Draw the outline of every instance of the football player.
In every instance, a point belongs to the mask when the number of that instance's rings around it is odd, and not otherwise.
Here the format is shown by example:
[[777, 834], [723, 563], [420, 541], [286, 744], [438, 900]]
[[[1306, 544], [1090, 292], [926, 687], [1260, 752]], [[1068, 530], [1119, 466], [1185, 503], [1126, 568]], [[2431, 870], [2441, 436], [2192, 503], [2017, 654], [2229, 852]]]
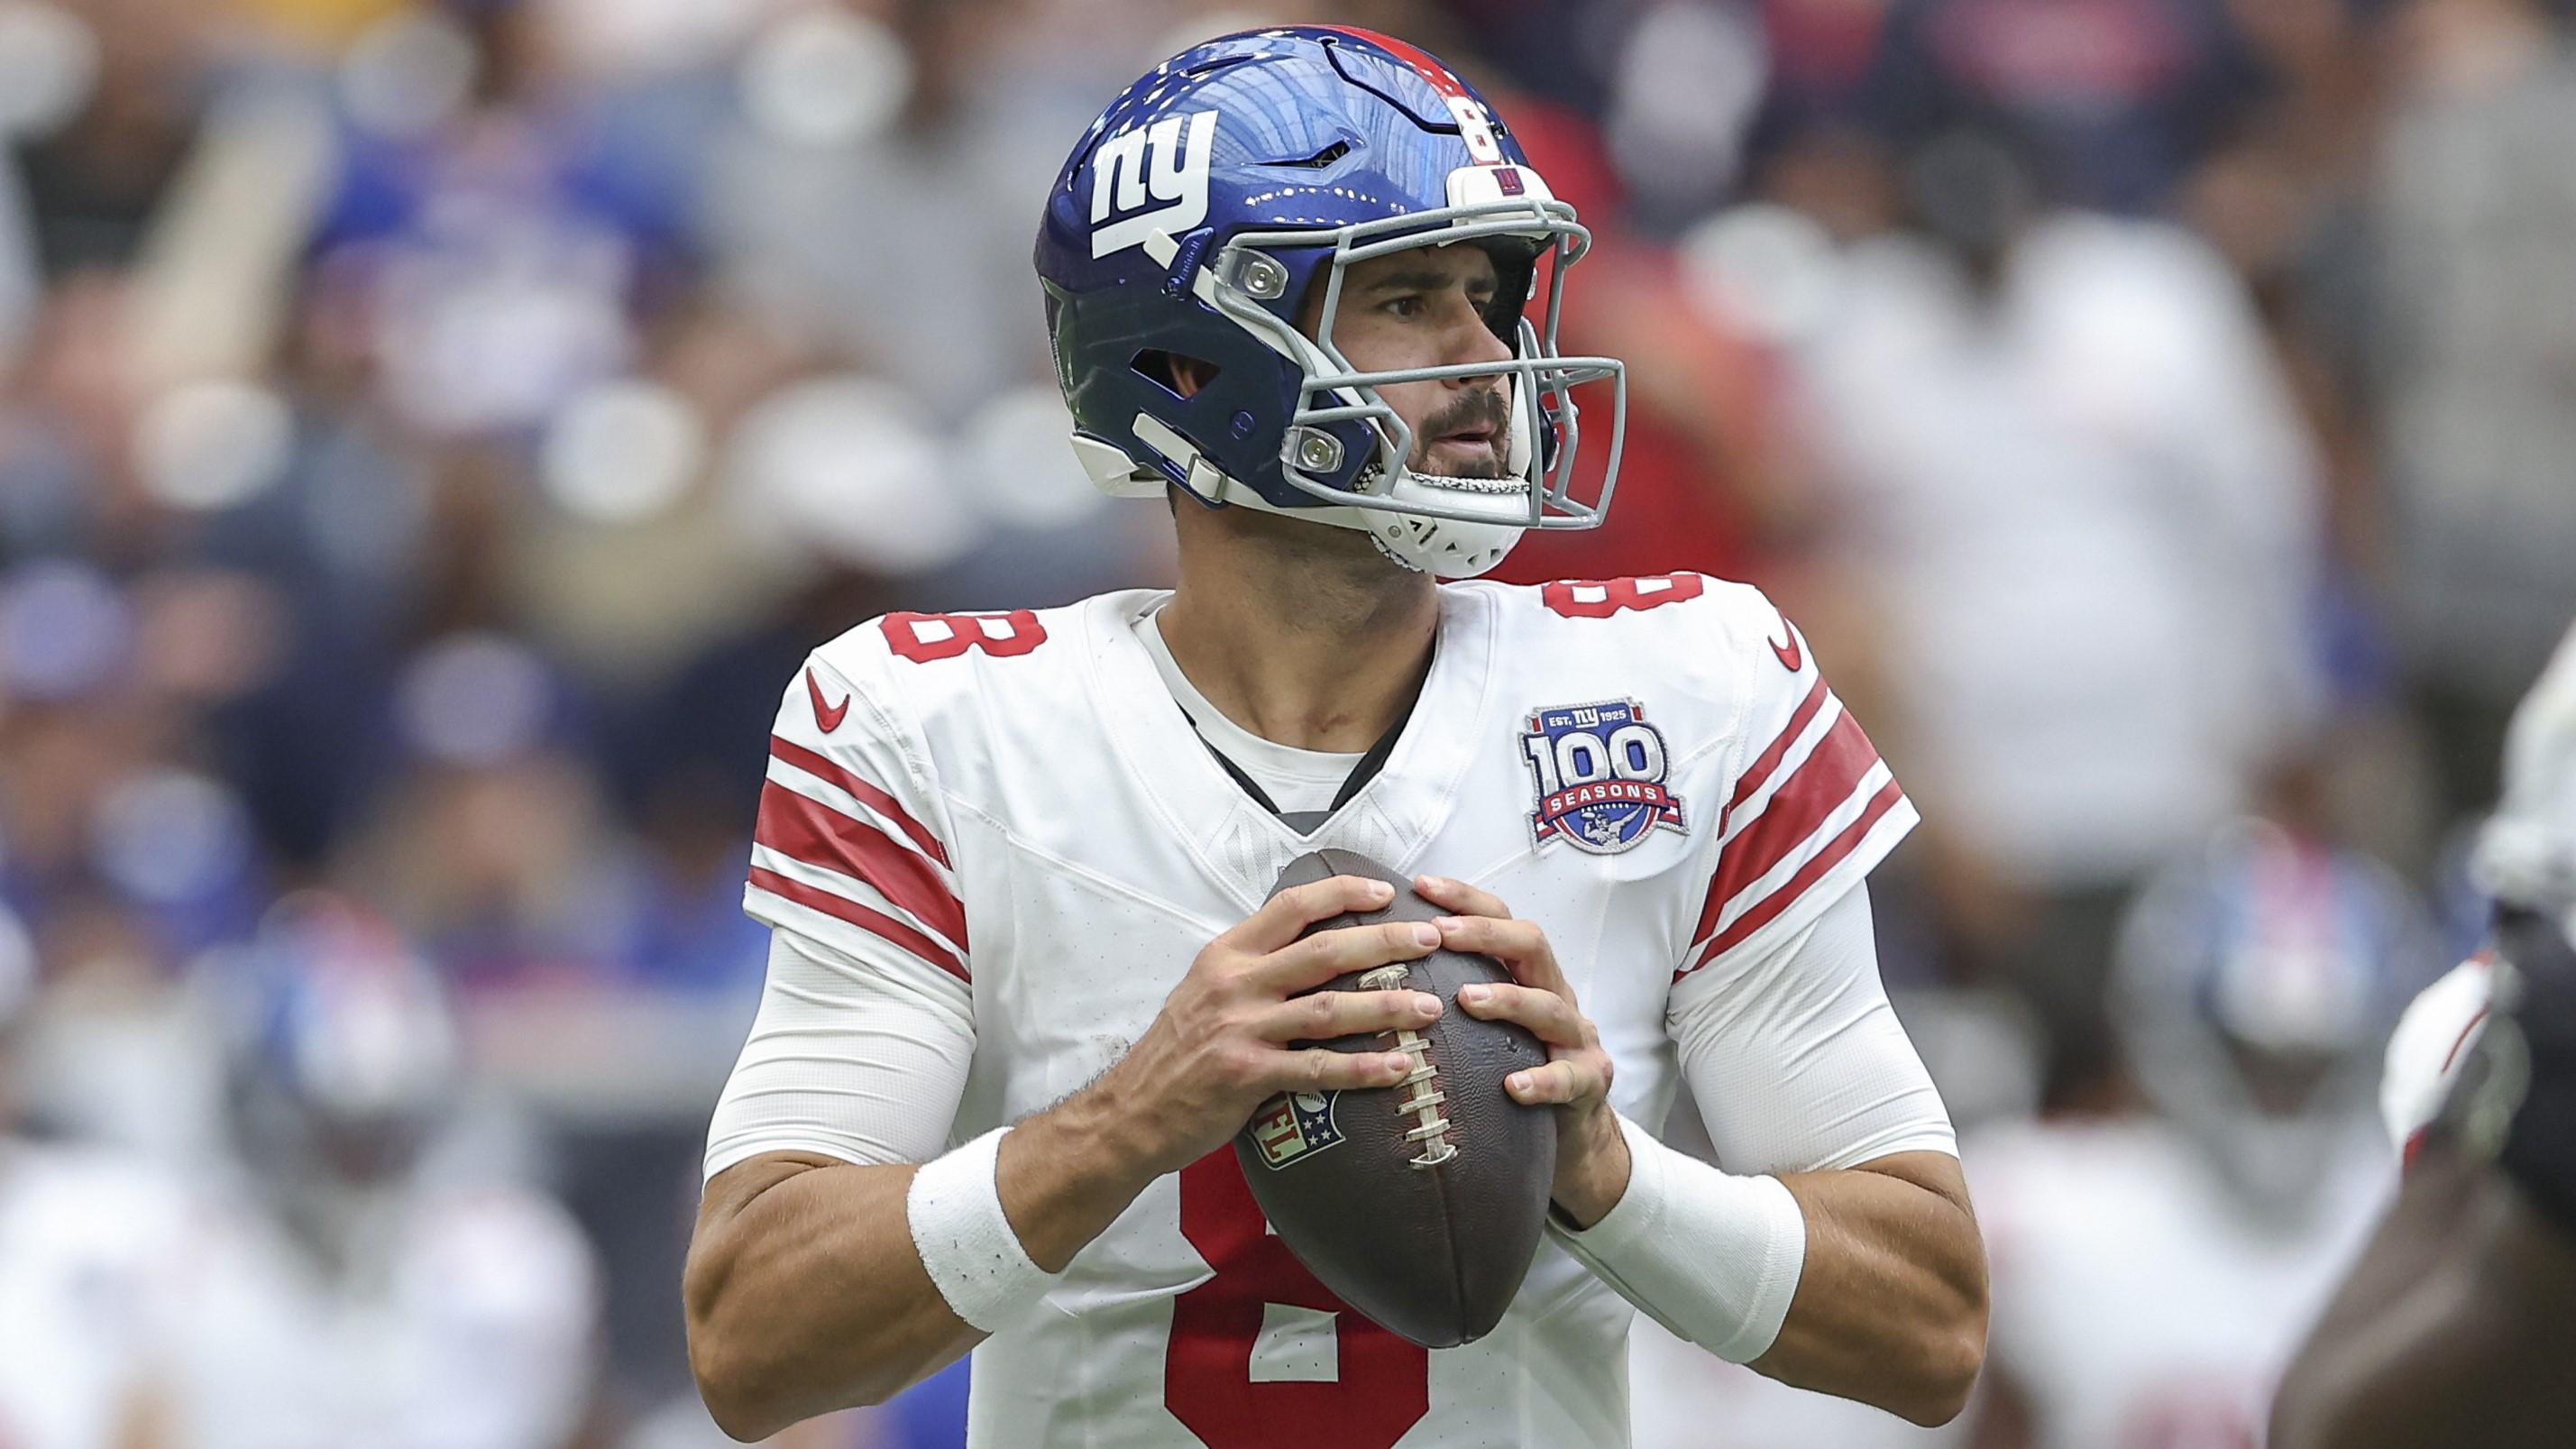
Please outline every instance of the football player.
[[1997, 1281], [1993, 1347], [1974, 1443], [2052, 1448], [2258, 1444], [2275, 1381], [2383, 1204], [2395, 1170], [2371, 1105], [2380, 1048], [2406, 994], [2430, 975], [2439, 952], [2419, 903], [2386, 868], [2264, 822], [2242, 822], [2152, 881], [2125, 920], [2112, 971], [2114, 1020], [2128, 1065], [2151, 1111], [2113, 1118], [2042, 1122], [2003, 1129], [1968, 1144]]
[[460, 1083], [458, 1029], [436, 975], [378, 918], [332, 898], [305, 894], [279, 905], [247, 951], [211, 971], [227, 1036], [229, 1117], [242, 1171], [198, 1195], [164, 1330], [166, 1410], [174, 1443], [197, 1449], [310, 1449], [354, 1445], [519, 1449], [567, 1444], [590, 1402], [598, 1289], [588, 1243], [558, 1204], [527, 1189], [439, 1169], [432, 1151]]
[[[2567, 1444], [2576, 1411], [2576, 1137], [2576, 633], [2572, 631], [2513, 721], [2506, 748], [2504, 801], [2478, 841], [2474, 870], [2499, 907], [2485, 963], [2445, 980], [2420, 1008], [2425, 1028], [2402, 1036], [2392, 1052], [2392, 1073], [2411, 1090], [2392, 1095], [2393, 1126], [2409, 1141], [2410, 1169], [2397, 1201], [2288, 1376], [2274, 1410], [2271, 1443], [2279, 1449], [2375, 1449], [2438, 1444], [2523, 1449]], [[2438, 1095], [2441, 1105], [2430, 1123], [2418, 1124], [2418, 1104]]]
[[[1931, 1423], [1955, 1414], [1983, 1357], [1984, 1263], [1945, 1111], [1879, 986], [1864, 879], [1916, 816], [1797, 633], [1757, 591], [1694, 574], [1512, 588], [1470, 582], [1528, 530], [1590, 526], [1614, 488], [1624, 382], [1618, 362], [1558, 352], [1556, 312], [1589, 238], [1482, 98], [1440, 62], [1397, 39], [1299, 26], [1221, 38], [1175, 56], [1117, 99], [1081, 139], [1046, 203], [1036, 260], [1078, 453], [1109, 492], [1169, 499], [1179, 538], [1180, 586], [992, 615], [887, 615], [822, 646], [788, 686], [773, 738], [746, 903], [774, 932], [766, 996], [710, 1130], [706, 1191], [685, 1284], [693, 1367], [716, 1420], [739, 1438], [895, 1391], [975, 1348], [969, 1439], [978, 1445], [1620, 1445], [1629, 1437], [1622, 1350], [1633, 1306], [1711, 1353]], [[1410, 1060], [1296, 1043], [1423, 1025], [1440, 1003], [1410, 990], [1297, 995], [1336, 976], [1449, 948], [1495, 956], [1516, 980], [1461, 995], [1461, 1009], [1536, 1032], [1552, 1057], [1503, 1089], [1559, 1113], [1551, 1237], [1501, 1327], [1473, 1345], [1431, 1354], [1348, 1310], [1268, 1235], [1228, 1140], [1272, 1093], [1385, 1088]], [[1349, 848], [1405, 871], [1448, 915], [1437, 924], [1300, 931], [1389, 901], [1389, 888], [1343, 877], [1269, 896], [1286, 863], [1317, 847]], [[1673, 1153], [1649, 1131], [1686, 1086], [1706, 1118], [1724, 1170]], [[1610, 461], [1589, 491], [1577, 485], [1577, 390], [1608, 396]]]
[[0, 907], [0, 1445], [12, 1449], [158, 1449], [169, 1442], [159, 1406], [155, 1348], [184, 1213], [181, 1192], [158, 1174], [106, 1151], [41, 1140], [28, 1131], [10, 1100], [12, 1045], [26, 1021], [36, 987], [34, 951], [14, 915]]

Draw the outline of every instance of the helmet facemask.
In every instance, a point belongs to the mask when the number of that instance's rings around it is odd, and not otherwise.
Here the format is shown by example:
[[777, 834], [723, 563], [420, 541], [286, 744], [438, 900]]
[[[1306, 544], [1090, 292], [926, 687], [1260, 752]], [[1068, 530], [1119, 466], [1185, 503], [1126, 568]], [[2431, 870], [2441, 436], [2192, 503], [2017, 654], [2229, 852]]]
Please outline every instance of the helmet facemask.
[[[1566, 357], [1558, 346], [1564, 274], [1590, 247], [1590, 233], [1523, 168], [1512, 168], [1522, 196], [1464, 200], [1446, 208], [1325, 231], [1262, 231], [1237, 235], [1200, 274], [1196, 289], [1202, 299], [1292, 362], [1301, 373], [1295, 409], [1281, 441], [1281, 472], [1290, 486], [1334, 508], [1293, 513], [1367, 532], [1399, 563], [1446, 577], [1472, 576], [1494, 566], [1527, 529], [1582, 529], [1598, 526], [1611, 502], [1624, 443], [1626, 390], [1624, 365], [1608, 357]], [[1501, 289], [1489, 320], [1514, 354], [1507, 360], [1366, 371], [1353, 364], [1332, 341], [1350, 268], [1394, 253], [1478, 242], [1496, 251]], [[1417, 434], [1379, 392], [1384, 386], [1468, 377], [1506, 377], [1511, 406], [1502, 477], [1472, 479], [1417, 471], [1410, 466]], [[1572, 388], [1605, 381], [1613, 388], [1610, 452], [1599, 486], [1588, 502], [1575, 495], [1581, 428]], [[1279, 256], [1315, 252], [1308, 285], [1322, 289], [1322, 305], [1311, 338], [1275, 311], [1291, 289], [1294, 274]], [[1501, 189], [1491, 168], [1468, 168], [1450, 190]], [[1533, 325], [1524, 310], [1545, 280], [1543, 321]], [[1247, 493], [1210, 501], [1247, 502]]]

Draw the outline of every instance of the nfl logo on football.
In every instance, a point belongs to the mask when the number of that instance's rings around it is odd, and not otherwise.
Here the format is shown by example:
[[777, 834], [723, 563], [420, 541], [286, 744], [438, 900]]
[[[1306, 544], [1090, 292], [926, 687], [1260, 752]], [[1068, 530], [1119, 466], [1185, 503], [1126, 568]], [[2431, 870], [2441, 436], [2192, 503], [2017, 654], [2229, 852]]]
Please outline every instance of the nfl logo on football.
[[1339, 1143], [1343, 1137], [1334, 1120], [1337, 1092], [1301, 1093], [1275, 1095], [1265, 1103], [1249, 1125], [1265, 1166], [1275, 1171], [1310, 1154]]
[[1684, 833], [1683, 800], [1666, 789], [1667, 753], [1660, 732], [1644, 721], [1641, 703], [1632, 700], [1536, 709], [1522, 738], [1525, 759], [1532, 771], [1537, 803], [1531, 818], [1534, 842], [1541, 847], [1559, 838], [1588, 853], [1607, 855], [1634, 849], [1658, 827]]

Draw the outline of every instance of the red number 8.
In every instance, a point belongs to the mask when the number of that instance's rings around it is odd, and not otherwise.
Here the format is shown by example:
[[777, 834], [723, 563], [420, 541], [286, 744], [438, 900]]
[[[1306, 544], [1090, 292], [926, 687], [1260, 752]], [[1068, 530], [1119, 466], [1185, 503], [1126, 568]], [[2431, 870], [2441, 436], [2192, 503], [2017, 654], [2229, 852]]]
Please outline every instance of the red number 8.
[[[1350, 1309], [1302, 1266], [1278, 1238], [1269, 1234], [1230, 1145], [1192, 1164], [1180, 1174], [1180, 1227], [1215, 1275], [1176, 1299], [1166, 1359], [1166, 1408], [1211, 1449], [1388, 1449], [1429, 1412], [1428, 1353]], [[1334, 1381], [1253, 1382], [1250, 1363], [1269, 1303], [1334, 1313], [1339, 1377]]]
[[880, 623], [891, 650], [908, 660], [925, 663], [957, 657], [975, 648], [995, 657], [1013, 657], [1029, 653], [1045, 641], [1047, 634], [1032, 610], [1022, 609], [1000, 614], [931, 614], [904, 612], [889, 614]]
[[1707, 580], [1697, 572], [1605, 580], [1573, 580], [1545, 583], [1541, 598], [1548, 609], [1570, 618], [1607, 618], [1623, 610], [1645, 610], [1669, 603], [1685, 601], [1701, 596]]

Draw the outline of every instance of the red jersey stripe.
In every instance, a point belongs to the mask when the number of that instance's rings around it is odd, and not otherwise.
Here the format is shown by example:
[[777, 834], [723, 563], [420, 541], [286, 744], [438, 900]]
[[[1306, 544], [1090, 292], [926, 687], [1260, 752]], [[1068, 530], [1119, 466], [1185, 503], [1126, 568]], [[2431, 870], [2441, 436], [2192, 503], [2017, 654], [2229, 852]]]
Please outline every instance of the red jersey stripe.
[[820, 753], [774, 735], [771, 742], [771, 756], [834, 784], [892, 821], [926, 853], [945, 867], [951, 864], [943, 846], [933, 834], [907, 813], [897, 799], [880, 787], [843, 768]]
[[[1723, 848], [1692, 938], [1701, 941], [1713, 932], [1725, 905], [1741, 890], [1771, 870], [1845, 802], [1878, 758], [1854, 717], [1846, 711], [1839, 716], [1798, 767], [1770, 798], [1761, 817]], [[1773, 772], [1790, 744], [1803, 733], [1828, 695], [1821, 680], [1773, 747], [1754, 766], [1765, 778]], [[1719, 826], [1722, 835], [1732, 814], [1760, 783], [1749, 769]]]
[[[1797, 739], [1801, 737], [1831, 695], [1820, 673], [1810, 690], [1770, 745], [1745, 769], [1730, 800], [1718, 817], [1717, 830], [1722, 838], [1733, 813], [1768, 781]], [[1693, 933], [1694, 941], [1705, 939], [1715, 928], [1716, 920], [1728, 897], [1711, 889]]]
[[891, 916], [756, 865], [749, 871], [750, 885], [834, 917], [895, 944], [963, 981], [972, 981], [964, 962], [936, 941]]
[[1711, 895], [1720, 902], [1730, 900], [1780, 864], [1854, 794], [1880, 757], [1853, 715], [1847, 712], [1840, 716], [1793, 775], [1775, 791], [1763, 813], [1724, 848]]
[[2492, 1008], [2488, 1005], [2481, 1005], [2470, 1019], [2461, 1029], [2443, 1061], [2439, 1071], [2444, 1074], [2448, 1074], [2462, 1051], [2488, 1017]]
[[1777, 917], [1804, 894], [1809, 887], [1858, 848], [1877, 823], [1905, 797], [1899, 783], [1890, 778], [1859, 817], [1782, 886], [1746, 912], [1703, 948], [1687, 968], [1676, 973], [1676, 981], [1734, 946]]
[[[1827, 700], [1830, 693], [1820, 674], [1783, 729], [1761, 755], [1745, 769], [1724, 813], [1730, 814], [1759, 790], [1777, 769], [1791, 747], [1805, 732]], [[1721, 817], [1720, 830], [1725, 828]]]
[[871, 823], [846, 815], [772, 780], [764, 785], [755, 831], [755, 842], [804, 864], [852, 877], [868, 885], [952, 942], [966, 947], [964, 911], [955, 893], [927, 858], [901, 845]]

